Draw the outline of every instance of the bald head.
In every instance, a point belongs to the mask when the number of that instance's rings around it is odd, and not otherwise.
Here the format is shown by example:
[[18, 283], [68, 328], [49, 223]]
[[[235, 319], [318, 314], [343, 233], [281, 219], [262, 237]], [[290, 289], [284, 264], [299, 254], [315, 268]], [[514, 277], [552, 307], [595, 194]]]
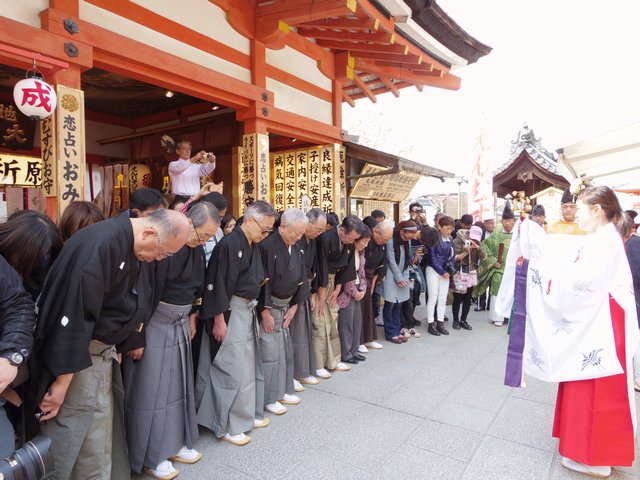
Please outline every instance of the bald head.
[[373, 240], [377, 245], [381, 245], [386, 244], [393, 234], [393, 228], [390, 223], [386, 221], [382, 221], [377, 224], [373, 229]]
[[174, 210], [159, 209], [152, 212], [144, 218], [130, 218], [134, 235], [134, 253], [139, 260], [149, 262], [162, 259], [172, 255], [182, 248], [189, 238], [191, 226], [186, 216]]

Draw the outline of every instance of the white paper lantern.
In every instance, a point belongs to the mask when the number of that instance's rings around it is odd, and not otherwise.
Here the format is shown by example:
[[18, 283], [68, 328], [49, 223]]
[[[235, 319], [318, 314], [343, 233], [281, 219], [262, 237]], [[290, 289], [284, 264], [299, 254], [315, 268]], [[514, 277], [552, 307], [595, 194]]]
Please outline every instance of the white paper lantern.
[[26, 78], [18, 82], [14, 87], [13, 93], [16, 106], [25, 115], [33, 119], [43, 119], [49, 117], [55, 109], [57, 102], [57, 96], [53, 87], [42, 80], [35, 78]]

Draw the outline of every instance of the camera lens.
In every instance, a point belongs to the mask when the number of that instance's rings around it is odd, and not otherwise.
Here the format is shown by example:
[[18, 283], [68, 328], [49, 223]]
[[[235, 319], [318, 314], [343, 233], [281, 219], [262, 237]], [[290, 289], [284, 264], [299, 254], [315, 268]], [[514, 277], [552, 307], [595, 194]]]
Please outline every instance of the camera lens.
[[41, 435], [28, 442], [21, 448], [17, 450], [9, 457], [0, 461], [0, 478], [15, 480], [40, 480], [53, 470], [54, 462], [53, 456], [50, 451], [52, 440], [44, 435]]

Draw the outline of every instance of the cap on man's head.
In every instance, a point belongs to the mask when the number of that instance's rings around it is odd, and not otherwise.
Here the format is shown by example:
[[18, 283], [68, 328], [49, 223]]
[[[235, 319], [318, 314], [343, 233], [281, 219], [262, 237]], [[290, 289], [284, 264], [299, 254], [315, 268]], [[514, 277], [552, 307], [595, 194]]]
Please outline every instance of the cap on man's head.
[[531, 214], [533, 216], [542, 215], [542, 216], [546, 215], [545, 211], [544, 206], [540, 204], [536, 204], [533, 208]]
[[503, 221], [504, 220], [513, 219], [516, 217], [515, 216], [511, 208], [510, 203], [511, 202], [507, 201], [504, 208], [502, 216]]

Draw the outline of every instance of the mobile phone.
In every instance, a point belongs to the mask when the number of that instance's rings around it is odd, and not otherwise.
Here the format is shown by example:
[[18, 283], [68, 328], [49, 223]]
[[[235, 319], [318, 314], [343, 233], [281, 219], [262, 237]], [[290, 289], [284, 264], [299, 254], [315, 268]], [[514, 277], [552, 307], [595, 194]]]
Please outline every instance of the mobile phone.
[[464, 243], [464, 248], [468, 249], [469, 247], [470, 249], [471, 244], [470, 240], [465, 240]]

